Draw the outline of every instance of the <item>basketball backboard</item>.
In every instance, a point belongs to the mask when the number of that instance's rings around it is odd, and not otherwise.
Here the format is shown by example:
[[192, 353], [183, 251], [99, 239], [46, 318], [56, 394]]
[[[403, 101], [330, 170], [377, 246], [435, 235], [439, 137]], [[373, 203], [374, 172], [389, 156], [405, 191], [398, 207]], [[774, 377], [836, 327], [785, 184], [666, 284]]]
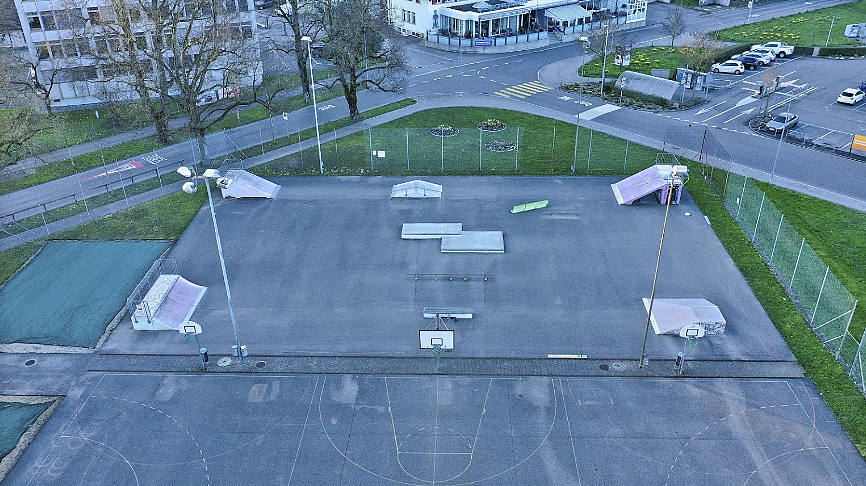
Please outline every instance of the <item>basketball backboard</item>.
[[419, 333], [420, 349], [433, 349], [437, 348], [449, 350], [454, 349], [454, 330], [420, 330]]
[[687, 339], [700, 338], [704, 337], [705, 333], [704, 327], [700, 325], [688, 325], [680, 329], [680, 336]]

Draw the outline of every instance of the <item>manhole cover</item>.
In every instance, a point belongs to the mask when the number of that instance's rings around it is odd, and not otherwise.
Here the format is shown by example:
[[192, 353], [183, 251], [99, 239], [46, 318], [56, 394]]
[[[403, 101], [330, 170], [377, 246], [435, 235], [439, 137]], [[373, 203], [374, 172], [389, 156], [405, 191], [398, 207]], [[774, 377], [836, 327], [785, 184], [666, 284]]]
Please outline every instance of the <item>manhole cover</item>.
[[230, 365], [232, 363], [232, 359], [228, 357], [223, 357], [218, 360], [217, 363], [218, 366], [223, 367]]
[[30, 359], [25, 362], [26, 367], [27, 366], [31, 366], [37, 362], [33, 359]]
[[603, 371], [607, 371], [610, 369], [609, 365], [605, 364], [600, 364], [599, 367], [599, 369]]
[[264, 361], [259, 361], [255, 363], [256, 368], [263, 368], [266, 366], [266, 362]]

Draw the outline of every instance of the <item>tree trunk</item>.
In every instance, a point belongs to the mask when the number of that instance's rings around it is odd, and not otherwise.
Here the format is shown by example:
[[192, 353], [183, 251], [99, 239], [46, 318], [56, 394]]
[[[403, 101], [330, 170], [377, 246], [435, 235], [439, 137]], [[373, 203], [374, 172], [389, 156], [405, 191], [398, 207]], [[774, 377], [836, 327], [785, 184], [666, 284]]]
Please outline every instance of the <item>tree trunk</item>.
[[[307, 51], [303, 50], [296, 50], [297, 54], [296, 58], [301, 78], [301, 84], [303, 88], [304, 102], [308, 104], [311, 100], [311, 83], [308, 69], [309, 69], [307, 57]], [[303, 45], [303, 42], [299, 40], [296, 35], [296, 45]]]
[[352, 74], [349, 82], [341, 80], [341, 84], [343, 85], [346, 100], [349, 108], [349, 113], [352, 120], [360, 120], [360, 113], [358, 107], [358, 100], [357, 89], [358, 85], [356, 76]]

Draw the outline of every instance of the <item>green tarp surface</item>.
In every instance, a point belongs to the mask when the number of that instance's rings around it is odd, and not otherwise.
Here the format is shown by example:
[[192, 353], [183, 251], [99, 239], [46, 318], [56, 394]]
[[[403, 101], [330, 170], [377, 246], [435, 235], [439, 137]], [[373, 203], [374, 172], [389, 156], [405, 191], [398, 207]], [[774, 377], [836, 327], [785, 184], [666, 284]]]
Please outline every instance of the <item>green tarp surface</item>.
[[47, 409], [51, 402], [32, 404], [13, 402], [0, 402], [0, 460], [15, 448], [21, 437], [43, 411]]
[[49, 241], [35, 258], [0, 289], [0, 344], [21, 343], [68, 346], [94, 347], [111, 320], [124, 305], [127, 298], [155, 260], [171, 245], [168, 241]]

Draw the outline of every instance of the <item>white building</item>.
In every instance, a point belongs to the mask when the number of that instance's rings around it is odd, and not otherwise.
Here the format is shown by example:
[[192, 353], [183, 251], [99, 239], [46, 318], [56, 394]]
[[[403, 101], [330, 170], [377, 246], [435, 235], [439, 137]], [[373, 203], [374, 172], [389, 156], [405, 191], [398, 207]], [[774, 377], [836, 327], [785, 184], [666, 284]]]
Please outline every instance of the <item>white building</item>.
[[[104, 103], [106, 90], [115, 92], [118, 98], [136, 98], [135, 92], [123, 82], [105, 82], [124, 75], [124, 73], [109, 72], [112, 68], [104, 62], [102, 66], [94, 60], [95, 56], [104, 57], [123, 49], [123, 42], [110, 28], [101, 33], [97, 23], [118, 22], [110, 0], [14, 0], [22, 28], [29, 59], [36, 67], [34, 75], [46, 86], [51, 85], [51, 102], [56, 107]], [[236, 27], [239, 38], [248, 39], [256, 58], [261, 59], [258, 48], [256, 18], [252, 0], [207, 0], [225, 9], [225, 17], [232, 27]], [[146, 13], [135, 7], [139, 3], [131, 0], [129, 20], [136, 30], [136, 43], [146, 43], [151, 50], [154, 45], [155, 26], [147, 19]], [[241, 84], [253, 78], [261, 80], [261, 63], [256, 71], [249, 73], [249, 79], [236, 81]], [[215, 78], [204, 90], [225, 85], [225, 80]], [[161, 33], [166, 42], [172, 42], [172, 32]], [[176, 5], [184, 5], [183, 1], [177, 0]]]
[[622, 25], [624, 29], [646, 25], [647, 0], [414, 0], [389, 0], [389, 12], [392, 23], [399, 32], [424, 39], [428, 46], [445, 50], [461, 49], [476, 52], [498, 52], [536, 48], [555, 42], [574, 40], [586, 31], [611, 24]]

